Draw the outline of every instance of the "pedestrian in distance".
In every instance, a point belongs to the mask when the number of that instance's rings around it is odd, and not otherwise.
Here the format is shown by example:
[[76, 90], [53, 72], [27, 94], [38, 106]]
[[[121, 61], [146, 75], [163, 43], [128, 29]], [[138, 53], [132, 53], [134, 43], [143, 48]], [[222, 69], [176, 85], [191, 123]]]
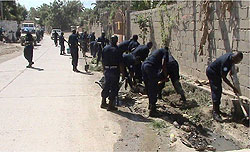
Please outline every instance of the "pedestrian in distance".
[[166, 79], [161, 80], [161, 73], [163, 73], [165, 78], [167, 77], [166, 68], [166, 64], [168, 60], [168, 48], [161, 49], [155, 50], [144, 62], [142, 65], [142, 72], [143, 78], [145, 85], [146, 92], [148, 96], [149, 100], [149, 116], [154, 117], [160, 116], [159, 115], [156, 109], [157, 96], [158, 88], [158, 82], [161, 81], [166, 81]]
[[34, 40], [33, 36], [31, 34], [28, 29], [25, 29], [25, 33], [26, 31], [27, 33], [25, 37], [25, 41], [24, 54], [25, 59], [27, 60], [29, 64], [25, 67], [30, 68], [31, 68], [34, 63], [33, 60], [33, 51], [34, 45], [33, 47]]
[[64, 33], [62, 31], [61, 34], [59, 37], [60, 53], [60, 55], [64, 55], [65, 53], [65, 48], [64, 41], [65, 41], [64, 37]]
[[[102, 52], [102, 62], [104, 70], [104, 74], [105, 84], [101, 93], [102, 98], [101, 107], [102, 108], [107, 108], [108, 111], [113, 111], [117, 110], [117, 107], [114, 106], [116, 97], [118, 96], [119, 86], [120, 73], [122, 72], [124, 78], [124, 67], [122, 61], [122, 54], [117, 45], [118, 39], [118, 37], [116, 36], [112, 36], [110, 45], [105, 46]], [[109, 98], [109, 104], [106, 103], [106, 98]]]
[[88, 52], [88, 41], [89, 43], [87, 31], [83, 32], [85, 33], [81, 33], [79, 41], [81, 46], [81, 50], [83, 54], [83, 58], [84, 56], [85, 58], [86, 52]]
[[77, 70], [78, 62], [79, 55], [78, 53], [79, 49], [78, 48], [78, 37], [76, 33], [76, 30], [72, 30], [72, 33], [69, 37], [69, 42], [68, 40], [69, 45], [72, 58], [73, 71], [75, 72], [79, 72], [78, 68]]
[[101, 35], [97, 40], [97, 42], [100, 43], [101, 47], [102, 48], [98, 50], [97, 57], [97, 65], [98, 65], [101, 59], [102, 55], [102, 50], [103, 50], [105, 46], [109, 44], [109, 40], [106, 38], [105, 33], [103, 30]]
[[208, 66], [206, 70], [206, 74], [208, 78], [211, 90], [213, 106], [213, 119], [219, 122], [221, 122], [223, 121], [220, 115], [222, 112], [220, 111], [220, 107], [222, 91], [222, 80], [228, 85], [232, 88], [235, 94], [239, 94], [239, 92], [232, 84], [227, 78], [227, 76], [228, 72], [231, 76], [231, 69], [234, 64], [238, 64], [243, 58], [243, 53], [241, 52], [231, 53], [233, 52], [229, 52], [223, 55], [218, 58]]
[[55, 31], [53, 35], [54, 35], [54, 41], [56, 48], [58, 45], [58, 33]]

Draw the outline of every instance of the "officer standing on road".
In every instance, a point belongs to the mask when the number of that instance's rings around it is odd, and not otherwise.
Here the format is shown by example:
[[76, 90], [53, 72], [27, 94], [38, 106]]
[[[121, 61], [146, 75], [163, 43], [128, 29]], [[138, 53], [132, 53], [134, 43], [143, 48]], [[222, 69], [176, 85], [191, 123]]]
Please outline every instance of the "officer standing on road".
[[65, 53], [65, 48], [64, 41], [65, 41], [64, 37], [64, 33], [62, 31], [61, 34], [59, 37], [60, 53], [60, 55], [64, 55]]
[[98, 43], [101, 43], [101, 49], [98, 50], [97, 57], [97, 66], [98, 64], [101, 59], [102, 55], [102, 51], [105, 46], [109, 44], [109, 40], [105, 37], [105, 33], [103, 30], [102, 34], [97, 40]]
[[230, 75], [231, 73], [231, 69], [234, 64], [238, 64], [243, 58], [243, 53], [241, 52], [234, 53], [230, 52], [221, 56], [211, 63], [206, 70], [206, 74], [209, 80], [212, 96], [213, 106], [213, 116], [214, 120], [219, 121], [217, 122], [222, 122], [222, 119], [220, 115], [220, 108], [222, 89], [222, 79], [223, 79], [225, 83], [231, 87], [236, 94], [239, 94], [239, 92], [231, 83], [227, 78], [227, 75], [230, 70]]
[[56, 48], [58, 46], [58, 42], [57, 37], [58, 39], [58, 34], [55, 30], [54, 35], [54, 41]]
[[[168, 48], [164, 48], [166, 49], [160, 49], [153, 52], [145, 61], [142, 65], [142, 71], [143, 79], [145, 84], [145, 88], [149, 99], [149, 110], [150, 108], [149, 116], [154, 117], [158, 116], [158, 114], [156, 110], [157, 95], [158, 89], [158, 83], [160, 80], [160, 75], [161, 71], [163, 72], [165, 77], [167, 76], [166, 69], [166, 64], [168, 60]], [[160, 81], [164, 81], [166, 80], [162, 80]], [[163, 61], [163, 65], [162, 63]]]
[[[114, 106], [116, 96], [118, 96], [119, 86], [120, 73], [121, 71], [124, 77], [124, 67], [122, 61], [122, 54], [120, 50], [119, 50], [117, 46], [118, 38], [117, 36], [112, 36], [111, 39], [111, 44], [106, 46], [103, 50], [102, 55], [102, 60], [104, 71], [105, 84], [101, 94], [102, 98], [101, 108], [107, 108], [108, 111], [113, 111], [118, 109]], [[109, 103], [107, 106], [106, 99], [108, 96], [109, 98]]]
[[90, 43], [89, 42], [91, 54], [95, 59], [96, 53], [96, 49], [94, 48], [95, 46], [93, 45], [96, 45], [96, 41], [95, 32], [93, 32], [89, 35], [89, 39]]
[[147, 45], [140, 45], [137, 47], [135, 49], [131, 54], [135, 56], [135, 58], [139, 58], [140, 59], [140, 63], [136, 65], [133, 66], [133, 67], [135, 74], [134, 78], [140, 83], [142, 82], [142, 78], [141, 65], [143, 61], [146, 61], [144, 60], [148, 57], [151, 47], [152, 49], [153, 44], [152, 42], [148, 42]]
[[133, 35], [132, 40], [129, 44], [128, 48], [129, 52], [132, 52], [135, 48], [139, 46], [141, 44], [137, 41], [138, 39], [138, 35]]
[[[186, 99], [185, 94], [182, 87], [180, 81], [179, 83], [180, 78], [179, 71], [179, 65], [178, 63], [173, 56], [169, 54], [168, 62], [167, 62], [166, 66], [167, 76], [171, 79], [172, 85], [173, 85], [176, 92], [181, 95], [181, 100], [184, 102], [186, 102]], [[158, 85], [159, 89], [158, 96], [159, 99], [162, 99], [162, 93], [161, 95], [162, 90], [165, 86], [165, 82], [163, 82]], [[163, 74], [162, 72], [162, 76], [163, 78]]]
[[85, 33], [81, 33], [80, 38], [81, 49], [83, 54], [83, 57], [85, 57], [85, 55], [88, 50], [88, 40], [89, 42], [88, 37], [87, 31], [83, 32]]
[[25, 37], [25, 43], [24, 52], [24, 56], [28, 61], [29, 62], [28, 66], [25, 67], [30, 68], [31, 68], [34, 63], [32, 60], [33, 60], [33, 47], [34, 39], [30, 32], [29, 31], [25, 29], [25, 30], [27, 33]]
[[69, 42], [68, 40], [69, 44], [70, 50], [72, 58], [73, 71], [75, 72], [79, 72], [78, 68], [77, 70], [78, 60], [79, 55], [78, 52], [78, 37], [76, 33], [76, 30], [73, 30], [71, 35], [69, 37]]

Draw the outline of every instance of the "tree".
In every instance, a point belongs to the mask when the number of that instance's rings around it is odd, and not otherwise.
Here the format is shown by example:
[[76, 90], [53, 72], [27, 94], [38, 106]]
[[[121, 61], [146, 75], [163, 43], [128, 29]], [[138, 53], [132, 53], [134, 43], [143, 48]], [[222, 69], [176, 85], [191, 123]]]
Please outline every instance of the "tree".
[[6, 20], [15, 20], [19, 22], [23, 20], [25, 20], [25, 19], [27, 15], [27, 11], [25, 7], [20, 5], [21, 4], [14, 2], [16, 1], [4, 1], [2, 2], [3, 6], [3, 18]]

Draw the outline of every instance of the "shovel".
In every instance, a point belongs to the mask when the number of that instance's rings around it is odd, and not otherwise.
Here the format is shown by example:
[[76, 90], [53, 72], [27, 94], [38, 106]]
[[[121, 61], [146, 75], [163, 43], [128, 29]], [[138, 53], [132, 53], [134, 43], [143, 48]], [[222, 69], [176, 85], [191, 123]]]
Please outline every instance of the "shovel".
[[[235, 94], [237, 98], [237, 100], [239, 103], [241, 109], [245, 117], [246, 118], [244, 118], [240, 121], [245, 122], [249, 122], [249, 116], [243, 105], [243, 104], [242, 100], [238, 94]], [[232, 76], [230, 76], [233, 82], [234, 86], [235, 86], [234, 80]]]
[[[85, 62], [85, 68], [84, 68], [87, 73], [89, 69], [89, 65], [87, 61], [86, 55], [84, 56]], [[68, 43], [68, 45], [70, 45], [69, 42], [67, 41], [66, 40], [64, 41]], [[83, 49], [79, 44], [77, 44], [79, 47]]]

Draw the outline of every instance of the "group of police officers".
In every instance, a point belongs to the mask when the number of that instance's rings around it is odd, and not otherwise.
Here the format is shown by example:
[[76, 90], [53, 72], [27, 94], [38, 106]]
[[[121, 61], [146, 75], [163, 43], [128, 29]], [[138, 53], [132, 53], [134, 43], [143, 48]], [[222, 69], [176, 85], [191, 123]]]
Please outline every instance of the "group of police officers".
[[[118, 44], [118, 37], [114, 34], [109, 41], [105, 36], [105, 32], [102, 32], [102, 35], [96, 39], [94, 32], [89, 35], [85, 32], [80, 35], [74, 29], [69, 37], [68, 42], [64, 39], [64, 32], [59, 36], [60, 54], [65, 54], [65, 47], [64, 42], [66, 41], [69, 46], [72, 58], [73, 72], [80, 72], [77, 68], [79, 47], [84, 52], [83, 55], [88, 51], [88, 45], [89, 45], [92, 57], [97, 57], [97, 64], [101, 59], [104, 72], [105, 85], [103, 87], [101, 94], [102, 99], [100, 107], [112, 111], [117, 110], [115, 104], [115, 100], [118, 95], [120, 77], [122, 74], [122, 80], [127, 79], [132, 90], [133, 90], [137, 83], [141, 83], [144, 82], [147, 95], [149, 99], [149, 116], [154, 117], [159, 116], [156, 109], [157, 98], [161, 98], [161, 92], [165, 85], [165, 82], [169, 81], [170, 78], [175, 90], [181, 97], [184, 105], [186, 102], [185, 94], [180, 83], [179, 67], [178, 63], [170, 53], [169, 47], [160, 48], [159, 50], [150, 51], [154, 43], [149, 42], [145, 45], [141, 45], [138, 41], [138, 36], [134, 35], [130, 40], [126, 40]], [[243, 55], [240, 51], [235, 53], [227, 53], [218, 58], [207, 67], [206, 74], [210, 83], [213, 105], [213, 118], [217, 121], [222, 122], [221, 113], [219, 106], [222, 92], [222, 79], [232, 88], [235, 93], [239, 93], [239, 92], [226, 77], [233, 65], [238, 63], [243, 59]], [[29, 66], [33, 65], [32, 57], [25, 57], [29, 62]], [[31, 39], [28, 35], [26, 39]], [[109, 101], [107, 104], [107, 97]]]

